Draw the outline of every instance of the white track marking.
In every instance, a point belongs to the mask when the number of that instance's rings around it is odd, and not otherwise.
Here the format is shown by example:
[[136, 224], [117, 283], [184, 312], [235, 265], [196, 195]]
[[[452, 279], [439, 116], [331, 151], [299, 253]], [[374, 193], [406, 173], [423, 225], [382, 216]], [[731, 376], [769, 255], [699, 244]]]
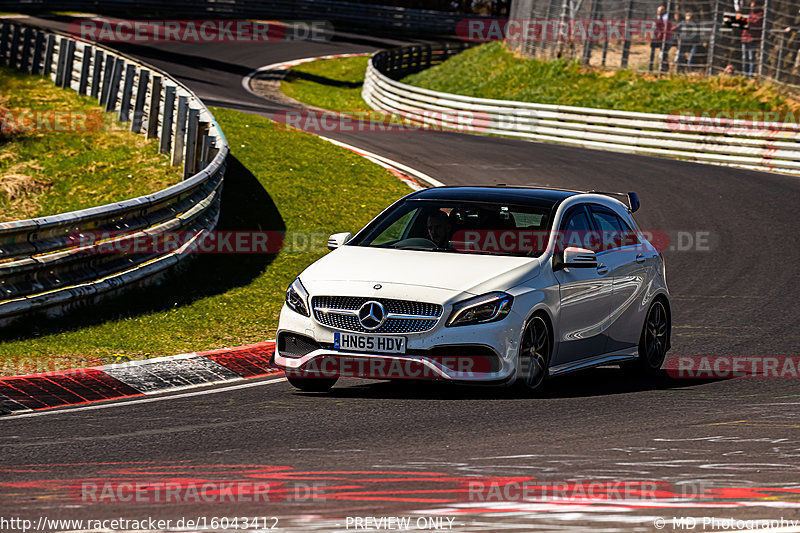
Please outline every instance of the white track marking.
[[424, 182], [434, 187], [441, 187], [446, 185], [438, 180], [422, 172], [390, 159], [334, 139], [329, 138], [322, 136], [317, 136], [320, 138], [341, 147], [349, 149], [369, 159], [373, 159], [381, 166], [389, 166], [413, 176]]
[[286, 381], [286, 378], [277, 378], [272, 380], [250, 383], [234, 385], [232, 386], [159, 397], [153, 397], [127, 401], [116, 401], [126, 399], [122, 398], [107, 401], [114, 403], [107, 403], [71, 408], [54, 408], [50, 410], [14, 415], [0, 417], [0, 423], [9, 420], [50, 415], [70, 413], [81, 411], [96, 410], [115, 407], [121, 407], [139, 404], [199, 396], [224, 392], [272, 384]]
[[251, 94], [260, 98], [264, 98], [263, 96], [253, 91], [250, 85], [252, 79], [259, 74], [265, 71], [276, 70], [288, 70], [290, 67], [319, 60], [372, 55], [368, 52], [366, 53], [360, 53], [338, 54], [315, 57], [311, 57], [281, 62], [263, 66], [252, 71], [242, 78], [241, 84], [244, 89]]

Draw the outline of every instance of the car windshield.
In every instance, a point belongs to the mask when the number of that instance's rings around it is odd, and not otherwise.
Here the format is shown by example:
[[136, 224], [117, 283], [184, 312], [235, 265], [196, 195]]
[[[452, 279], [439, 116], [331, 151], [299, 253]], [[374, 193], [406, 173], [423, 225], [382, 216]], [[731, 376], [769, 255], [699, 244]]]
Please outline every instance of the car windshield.
[[546, 249], [549, 232], [550, 207], [515, 205], [503, 203], [426, 200], [415, 200], [411, 199], [398, 205], [369, 224], [349, 245], [453, 253], [525, 256], [538, 256]]

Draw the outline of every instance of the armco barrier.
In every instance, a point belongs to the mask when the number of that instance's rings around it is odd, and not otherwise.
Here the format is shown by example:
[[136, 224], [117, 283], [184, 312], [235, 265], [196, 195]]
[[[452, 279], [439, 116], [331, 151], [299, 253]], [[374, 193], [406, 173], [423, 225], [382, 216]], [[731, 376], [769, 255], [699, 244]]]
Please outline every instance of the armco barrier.
[[[48, 76], [58, 85], [94, 97], [133, 131], [159, 140], [160, 151], [172, 154], [172, 164], [183, 165], [185, 180], [156, 193], [108, 205], [35, 219], [0, 223], [0, 327], [39, 311], [56, 316], [77, 306], [89, 304], [127, 289], [160, 281], [169, 270], [190, 257], [186, 251], [198, 237], [173, 251], [140, 253], [98, 253], [97, 247], [115, 244], [114, 250], [124, 250], [124, 244], [146, 236], [155, 237], [162, 233], [179, 231], [198, 236], [215, 228], [218, 216], [228, 145], [213, 116], [195, 94], [165, 73], [105, 47], [9, 21], [0, 21], [0, 63], [31, 73]], [[101, 242], [82, 241], [83, 232], [108, 233], [112, 240]]]
[[410, 121], [456, 130], [502, 135], [590, 148], [648, 155], [665, 156], [704, 163], [731, 166], [755, 170], [800, 174], [800, 125], [793, 123], [744, 123], [731, 120], [586, 108], [478, 98], [433, 91], [398, 82], [406, 75], [426, 69], [461, 51], [462, 46], [442, 45], [414, 45], [377, 52], [369, 61], [362, 96], [373, 109], [403, 115]]

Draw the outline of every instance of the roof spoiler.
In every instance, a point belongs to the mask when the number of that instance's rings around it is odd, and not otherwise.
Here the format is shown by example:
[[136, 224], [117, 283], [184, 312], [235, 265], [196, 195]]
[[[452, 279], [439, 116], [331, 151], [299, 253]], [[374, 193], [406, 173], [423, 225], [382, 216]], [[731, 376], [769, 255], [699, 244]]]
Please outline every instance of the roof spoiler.
[[623, 193], [619, 192], [610, 192], [604, 191], [592, 190], [587, 192], [589, 193], [600, 194], [609, 196], [613, 196], [622, 197], [626, 199], [631, 213], [636, 212], [640, 206], [640, 202], [637, 194], [634, 192]]
[[632, 213], [636, 212], [640, 206], [640, 202], [637, 194], [631, 191], [627, 193], [628, 198], [629, 202], [629, 206]]

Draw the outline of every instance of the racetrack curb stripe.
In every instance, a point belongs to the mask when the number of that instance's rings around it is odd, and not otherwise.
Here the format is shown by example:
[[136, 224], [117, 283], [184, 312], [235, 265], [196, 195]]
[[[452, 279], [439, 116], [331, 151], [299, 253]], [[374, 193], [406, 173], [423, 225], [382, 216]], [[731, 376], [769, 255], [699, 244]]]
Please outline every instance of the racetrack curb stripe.
[[44, 410], [52, 408], [95, 403], [217, 384], [246, 379], [284, 374], [269, 363], [276, 347], [274, 341], [266, 341], [257, 344], [108, 365], [103, 366], [0, 378], [0, 415], [18, 412]]

